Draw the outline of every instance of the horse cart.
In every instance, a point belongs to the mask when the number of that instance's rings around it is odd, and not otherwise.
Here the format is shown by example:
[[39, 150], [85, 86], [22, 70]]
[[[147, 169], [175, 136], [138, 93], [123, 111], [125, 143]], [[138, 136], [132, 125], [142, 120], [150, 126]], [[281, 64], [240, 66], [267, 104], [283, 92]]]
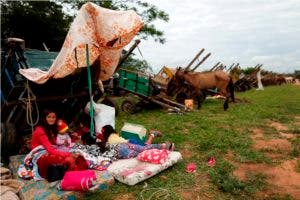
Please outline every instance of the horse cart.
[[188, 65], [187, 67], [183, 68], [177, 68], [175, 72], [170, 79], [167, 85], [167, 89], [166, 94], [176, 99], [176, 101], [181, 102], [185, 101], [185, 99], [197, 99], [198, 105], [198, 110], [201, 106], [201, 104], [205, 99], [207, 95], [217, 95], [225, 99], [223, 106], [224, 110], [228, 110], [228, 104], [230, 96], [234, 103], [234, 90], [233, 86], [232, 79], [228, 73], [224, 72], [224, 67], [221, 65], [221, 69], [206, 71], [208, 72], [194, 72], [211, 54], [209, 53], [195, 66], [190, 70], [191, 67], [195, 60], [200, 56], [204, 49], [202, 49]]
[[[37, 123], [42, 109], [50, 106], [56, 109], [60, 118], [65, 119], [68, 123], [76, 121], [77, 116], [83, 109], [87, 103], [93, 101], [97, 102], [103, 94], [103, 85], [113, 74], [118, 67], [131, 52], [123, 55], [123, 48], [131, 42], [134, 37], [143, 25], [142, 18], [132, 11], [117, 11], [105, 9], [100, 7], [95, 4], [88, 2], [81, 7], [71, 25], [60, 52], [51, 52], [26, 49], [23, 39], [13, 38], [8, 39], [5, 48], [1, 47], [1, 157], [7, 158], [11, 155], [18, 153], [23, 136], [27, 135], [32, 132], [33, 128]], [[93, 109], [90, 108], [91, 126], [91, 135], [93, 130]], [[92, 108], [92, 102], [89, 106]]]
[[153, 77], [149, 75], [140, 72], [136, 72], [124, 69], [121, 68], [118, 72], [119, 74], [118, 88], [127, 92], [128, 93], [138, 96], [138, 102], [135, 98], [129, 97], [125, 98], [121, 105], [122, 111], [133, 114], [134, 113], [150, 104], [155, 104], [179, 113], [184, 113], [186, 109], [185, 110], [185, 105], [176, 102], [172, 100], [163, 93], [161, 85], [154, 81]]
[[[32, 127], [36, 125], [39, 120], [41, 111], [45, 108], [52, 107], [56, 109], [60, 117], [69, 122], [75, 121], [82, 110], [90, 99], [88, 83], [88, 73], [87, 68], [81, 68], [65, 78], [57, 79], [51, 79], [43, 84], [38, 84], [27, 79], [19, 73], [19, 69], [27, 69], [33, 66], [43, 70], [48, 70], [50, 65], [57, 56], [59, 52], [51, 52], [29, 49], [24, 49], [24, 40], [16, 38], [11, 38], [7, 40], [5, 48], [2, 52], [1, 65], [1, 150], [6, 153], [1, 156], [18, 153], [18, 148], [14, 145], [21, 146], [22, 138], [32, 133]], [[93, 100], [107, 105], [115, 107], [117, 114], [118, 107], [114, 100], [108, 96], [106, 92], [113, 91], [113, 88], [109, 88], [109, 81], [102, 81], [105, 91], [105, 95], [101, 90], [98, 83], [99, 77], [99, 69], [97, 65], [99, 61], [90, 66], [91, 72], [91, 77]], [[119, 65], [123, 63], [124, 61], [134, 49], [140, 41], [136, 41], [128, 51], [120, 59]]]
[[[194, 89], [190, 87], [192, 86], [190, 85], [185, 82], [179, 86], [175, 85], [172, 80], [174, 79], [175, 72], [179, 69], [172, 69], [167, 67], [163, 67], [160, 71], [155, 78], [156, 81], [162, 84], [164, 88], [167, 95], [175, 99], [176, 102], [180, 103], [184, 103], [185, 99], [191, 99], [195, 96]], [[199, 62], [192, 67], [193, 65], [202, 54], [205, 50], [206, 49], [201, 49], [184, 69], [184, 71], [194, 72], [198, 67], [206, 61], [208, 57], [210, 57], [211, 53], [206, 54]], [[208, 91], [206, 92], [211, 94], [216, 93], [212, 90], [206, 90]]]

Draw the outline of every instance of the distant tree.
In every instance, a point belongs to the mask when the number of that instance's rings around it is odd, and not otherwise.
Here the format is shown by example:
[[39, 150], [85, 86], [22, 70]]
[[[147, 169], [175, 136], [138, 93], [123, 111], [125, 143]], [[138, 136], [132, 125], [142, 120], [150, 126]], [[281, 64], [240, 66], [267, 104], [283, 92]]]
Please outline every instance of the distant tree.
[[27, 47], [39, 49], [43, 49], [42, 43], [44, 42], [50, 50], [57, 51], [61, 48], [63, 42], [68, 31], [69, 25], [73, 18], [67, 14], [63, 12], [63, 6], [51, 1], [1, 1], [1, 38], [4, 39], [8, 37], [18, 37], [24, 39]]
[[299, 79], [300, 79], [300, 70], [295, 70], [294, 73], [296, 78]]
[[246, 74], [250, 74], [254, 71], [254, 67], [249, 67], [241, 70], [244, 72], [242, 73]]
[[122, 65], [122, 67], [123, 67], [130, 70], [135, 70], [140, 71], [145, 73], [149, 72], [153, 72], [152, 68], [147, 61], [143, 59], [143, 60], [138, 59], [134, 58], [132, 57], [134, 56], [129, 56], [126, 60]]

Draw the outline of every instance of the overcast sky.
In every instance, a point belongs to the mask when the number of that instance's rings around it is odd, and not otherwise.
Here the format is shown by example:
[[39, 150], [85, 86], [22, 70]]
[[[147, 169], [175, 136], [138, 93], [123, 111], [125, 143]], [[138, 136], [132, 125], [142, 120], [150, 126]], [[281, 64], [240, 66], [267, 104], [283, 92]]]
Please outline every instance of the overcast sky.
[[166, 44], [155, 43], [153, 39], [141, 42], [140, 47], [143, 57], [141, 57], [135, 49], [138, 58], [143, 58], [149, 62], [155, 72], [159, 71], [164, 66], [176, 67], [179, 66], [186, 66], [201, 49], [206, 48], [200, 59], [210, 52], [212, 53], [205, 63], [199, 67], [199, 71], [209, 69], [219, 61], [228, 66], [234, 63], [240, 63], [241, 68], [252, 67], [259, 63], [263, 64], [263, 69], [278, 72], [293, 72], [300, 69], [300, 0], [184, 0], [146, 0], [155, 5], [168, 13], [170, 18], [169, 22], [155, 21], [156, 27], [165, 32]]

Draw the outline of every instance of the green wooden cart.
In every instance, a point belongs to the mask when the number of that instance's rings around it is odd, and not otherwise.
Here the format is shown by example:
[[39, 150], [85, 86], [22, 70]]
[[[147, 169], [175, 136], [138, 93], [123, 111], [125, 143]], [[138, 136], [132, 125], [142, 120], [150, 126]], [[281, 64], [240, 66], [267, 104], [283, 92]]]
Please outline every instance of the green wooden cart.
[[137, 102], [132, 98], [126, 98], [123, 102], [121, 106], [123, 111], [130, 113], [134, 113], [145, 106], [146, 104], [151, 103], [157, 104], [174, 112], [183, 113], [185, 112], [185, 106], [172, 100], [163, 93], [159, 84], [158, 84], [153, 81], [151, 76], [140, 72], [136, 72], [128, 70], [122, 68], [118, 71], [119, 75], [119, 83], [118, 85], [119, 89], [124, 90], [135, 95], [139, 97], [139, 101]]

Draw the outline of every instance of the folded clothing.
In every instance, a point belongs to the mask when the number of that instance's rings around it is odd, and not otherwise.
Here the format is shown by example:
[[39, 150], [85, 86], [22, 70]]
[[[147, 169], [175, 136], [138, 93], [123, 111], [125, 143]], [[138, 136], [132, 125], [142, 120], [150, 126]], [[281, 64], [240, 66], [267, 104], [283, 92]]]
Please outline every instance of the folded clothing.
[[1, 167], [0, 171], [1, 173], [1, 177], [0, 184], [1, 192], [0, 199], [3, 199], [18, 200], [23, 197], [21, 194], [21, 190], [24, 185], [24, 184], [22, 181], [11, 179], [12, 178], [10, 170], [6, 168]]

